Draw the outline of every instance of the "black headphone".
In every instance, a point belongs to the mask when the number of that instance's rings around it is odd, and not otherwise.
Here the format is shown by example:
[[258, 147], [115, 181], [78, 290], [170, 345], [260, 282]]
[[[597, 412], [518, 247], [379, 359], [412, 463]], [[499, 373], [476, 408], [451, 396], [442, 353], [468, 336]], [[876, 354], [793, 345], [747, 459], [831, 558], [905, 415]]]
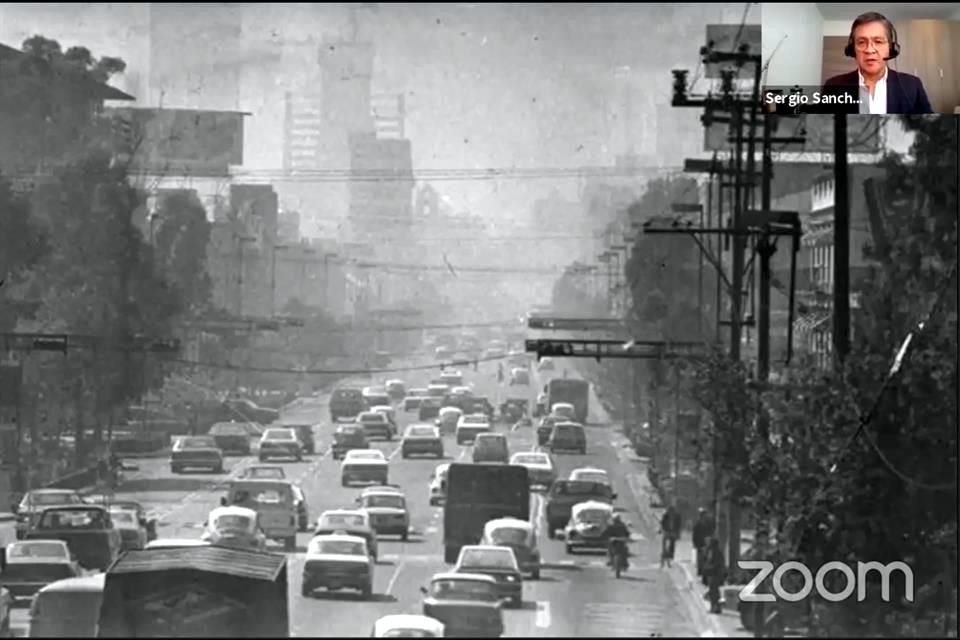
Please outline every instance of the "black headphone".
[[845, 56], [855, 58], [854, 33], [855, 29], [860, 25], [874, 22], [882, 22], [885, 26], [888, 32], [889, 44], [889, 53], [885, 60], [891, 60], [897, 57], [900, 52], [900, 47], [897, 32], [892, 22], [887, 19], [884, 15], [874, 12], [868, 12], [860, 15], [853, 21], [847, 45], [844, 50]]

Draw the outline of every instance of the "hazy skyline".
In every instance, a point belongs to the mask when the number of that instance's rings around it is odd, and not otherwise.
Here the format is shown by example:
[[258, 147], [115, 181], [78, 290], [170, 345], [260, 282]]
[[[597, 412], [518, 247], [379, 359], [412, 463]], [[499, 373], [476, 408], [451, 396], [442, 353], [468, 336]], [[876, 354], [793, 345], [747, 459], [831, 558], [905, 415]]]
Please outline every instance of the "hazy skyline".
[[[377, 54], [373, 90], [405, 94], [408, 104], [407, 135], [413, 142], [414, 167], [430, 169], [471, 169], [493, 167], [562, 167], [608, 165], [632, 143], [623, 139], [624, 86], [633, 86], [633, 146], [639, 153], [656, 154], [656, 116], [648, 105], [669, 100], [671, 66], [695, 67], [705, 21], [739, 22], [745, 5], [515, 4], [382, 4], [373, 12], [360, 12], [361, 36], [374, 42]], [[129, 62], [128, 76], [146, 75], [148, 5], [122, 4], [12, 4], [0, 5], [0, 40], [17, 47], [27, 35], [37, 33], [60, 40], [64, 46], [83, 44], [99, 55], [117, 55]], [[227, 10], [242, 11], [245, 41], [259, 49], [309, 37], [347, 35], [347, 5], [290, 5], [254, 3], [240, 7], [235, 3]], [[506, 207], [526, 212], [531, 202], [556, 188], [569, 197], [577, 193], [576, 179], [519, 184], [513, 180], [479, 183], [444, 182], [437, 187], [461, 207], [492, 215]], [[254, 113], [247, 121], [246, 167], [273, 170], [281, 165], [282, 98], [259, 105], [239, 104]], [[208, 19], [226, 6], [184, 6], [183, 20]], [[179, 51], [170, 51], [191, 63], [202, 56], [190, 53], [213, 44], [184, 41]], [[316, 51], [306, 50], [296, 69], [281, 69], [279, 73], [302, 73], [301, 65], [316, 65]], [[246, 86], [242, 95], [279, 93], [273, 77], [269, 87]], [[616, 69], [629, 65], [629, 78], [614, 78]], [[190, 25], [183, 38], [196, 38], [197, 25]]]
[[[376, 53], [372, 85], [374, 92], [403, 93], [407, 104], [406, 136], [411, 139], [415, 169], [545, 168], [612, 165], [629, 147], [650, 158], [666, 145], [656, 138], [667, 134], [670, 146], [681, 147], [686, 139], [689, 153], [696, 153], [702, 134], [696, 110], [673, 109], [671, 116], [685, 125], [658, 132], [656, 105], [670, 102], [671, 67], [697, 68], [697, 45], [707, 22], [740, 23], [745, 4], [712, 5], [548, 4], [385, 4], [357, 12], [360, 39], [373, 41]], [[285, 51], [284, 64], [276, 73], [257, 72], [256, 64], [247, 65], [242, 85], [231, 98], [253, 115], [246, 119], [245, 167], [256, 171], [282, 167], [283, 89], [294, 77], [307, 77], [317, 69], [320, 39], [349, 36], [347, 5], [249, 3], [209, 5], [183, 7], [184, 28], [180, 42], [186, 68], [195, 66], [201, 52], [214, 57], [216, 44], [196, 41], [205, 24], [189, 24], [188, 20], [216, 21], [232, 10], [244, 32], [234, 49], [271, 53]], [[15, 47], [34, 32], [59, 40], [65, 47], [81, 43], [98, 55], [118, 55], [128, 62], [127, 74], [113, 83], [130, 90], [149, 73], [149, 5], [128, 3], [96, 4], [12, 4], [0, 5], [0, 41]], [[571, 199], [584, 187], [582, 180], [545, 178], [532, 180], [440, 181], [435, 185], [455, 206], [500, 221], [526, 215], [532, 202], [555, 191]], [[888, 127], [889, 147], [903, 152], [910, 142], [897, 127]], [[202, 81], [195, 88], [197, 106], [223, 105], [224, 96], [204, 95]], [[747, 23], [760, 20], [756, 10], [749, 11]]]

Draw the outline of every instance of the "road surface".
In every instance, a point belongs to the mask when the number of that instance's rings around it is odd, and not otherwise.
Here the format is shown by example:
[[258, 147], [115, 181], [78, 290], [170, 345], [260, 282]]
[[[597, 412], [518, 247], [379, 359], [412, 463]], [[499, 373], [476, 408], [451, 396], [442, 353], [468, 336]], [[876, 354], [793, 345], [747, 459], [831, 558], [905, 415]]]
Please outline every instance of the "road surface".
[[[628, 484], [614, 425], [588, 427], [588, 455], [556, 455], [561, 478], [577, 467], [595, 466], [607, 469], [619, 494], [618, 502], [636, 531], [631, 570], [619, 581], [613, 578], [603, 555], [567, 555], [562, 541], [551, 541], [541, 534], [540, 546], [544, 565], [539, 581], [525, 581], [523, 608], [505, 611], [506, 635], [514, 637], [628, 636], [633, 637], [700, 635], [682, 595], [677, 591], [667, 572], [659, 569], [656, 532], [642, 530], [642, 522]], [[311, 534], [299, 533], [297, 550], [289, 555], [289, 580], [291, 637], [339, 637], [368, 635], [376, 618], [393, 613], [420, 613], [422, 587], [433, 574], [447, 569], [442, 557], [442, 507], [428, 506], [428, 478], [439, 460], [399, 458], [398, 441], [374, 444], [390, 458], [390, 479], [406, 491], [411, 514], [411, 535], [406, 543], [391, 537], [380, 540], [373, 601], [364, 601], [351, 593], [319, 593], [311, 599], [300, 596], [303, 552]], [[171, 475], [167, 459], [139, 459], [140, 471], [128, 473], [118, 498], [137, 500], [159, 518], [158, 536], [198, 538], [208, 512], [219, 504], [225, 479], [256, 461], [254, 457], [230, 458], [226, 475]], [[300, 463], [285, 463], [287, 476], [300, 482], [308, 501], [311, 522], [325, 510], [351, 506], [360, 489], [340, 487], [339, 464], [328, 455], [332, 434], [326, 396], [298, 401], [285, 412], [321, 424], [317, 431], [318, 454]], [[497, 381], [497, 363], [485, 363], [476, 373], [469, 367], [462, 373], [475, 390], [497, 404], [506, 391]], [[535, 432], [527, 428], [509, 432], [511, 452], [535, 449]], [[410, 387], [424, 386], [439, 370], [386, 374], [384, 378], [401, 378]], [[446, 435], [447, 459], [469, 459], [469, 447], [459, 447]], [[25, 632], [26, 613], [19, 609], [13, 622], [19, 636]], [[532, 399], [543, 382], [534, 376], [529, 392]], [[537, 495], [534, 502], [543, 531], [542, 500]], [[402, 427], [416, 418], [398, 411]], [[560, 361], [556, 374], [563, 375]]]

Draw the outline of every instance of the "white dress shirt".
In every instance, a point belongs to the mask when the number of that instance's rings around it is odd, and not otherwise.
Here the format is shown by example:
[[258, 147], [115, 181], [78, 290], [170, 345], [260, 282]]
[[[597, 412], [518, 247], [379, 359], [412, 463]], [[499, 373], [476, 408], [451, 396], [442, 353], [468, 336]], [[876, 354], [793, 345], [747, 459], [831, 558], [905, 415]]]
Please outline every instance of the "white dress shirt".
[[859, 114], [883, 115], [887, 114], [887, 84], [888, 70], [884, 69], [883, 75], [876, 83], [873, 95], [871, 95], [862, 74], [858, 69], [859, 92], [860, 96]]

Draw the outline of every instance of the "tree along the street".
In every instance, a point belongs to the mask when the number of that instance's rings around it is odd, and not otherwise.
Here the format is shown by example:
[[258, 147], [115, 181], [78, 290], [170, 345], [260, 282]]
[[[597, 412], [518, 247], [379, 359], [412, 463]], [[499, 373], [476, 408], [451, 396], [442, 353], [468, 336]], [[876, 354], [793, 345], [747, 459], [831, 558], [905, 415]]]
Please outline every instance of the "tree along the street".
[[[87, 49], [78, 46], [63, 52], [58, 42], [37, 35], [24, 42], [24, 56], [8, 61], [3, 73], [12, 80], [2, 99], [10, 118], [0, 119], [19, 128], [15, 140], [27, 139], [10, 163], [23, 172], [15, 177], [33, 186], [29, 196], [29, 222], [47, 236], [48, 248], [24, 277], [22, 299], [42, 301], [35, 313], [18, 317], [18, 330], [54, 332], [106, 338], [94, 347], [78, 339], [68, 342], [68, 357], [30, 354], [23, 389], [25, 406], [72, 408], [53, 420], [39, 421], [43, 427], [60, 432], [64, 425], [75, 433], [77, 461], [85, 458], [84, 428], [92, 428], [97, 440], [111, 419], [111, 410], [155, 387], [163, 377], [159, 356], [130, 350], [133, 336], [170, 337], [174, 319], [183, 307], [176, 291], [163, 280], [133, 215], [143, 206], [144, 196], [131, 186], [124, 166], [117, 164], [110, 152], [113, 136], [110, 122], [100, 114], [109, 76], [124, 69], [123, 61], [112, 58], [95, 59]], [[69, 383], [43, 372], [50, 366], [71, 367]], [[38, 416], [25, 416], [25, 422], [38, 425]]]
[[49, 249], [48, 239], [44, 229], [30, 216], [30, 205], [28, 199], [21, 194], [14, 192], [9, 181], [0, 175], [0, 263], [0, 278], [3, 282], [0, 292], [0, 331], [8, 332], [14, 329], [19, 316], [25, 312], [27, 306], [19, 296], [24, 277], [46, 254]]
[[143, 203], [143, 195], [129, 185], [123, 167], [111, 166], [109, 155], [94, 150], [82, 162], [55, 170], [53, 180], [38, 187], [33, 197], [34, 213], [47, 224], [50, 231], [52, 251], [34, 270], [33, 289], [44, 301], [35, 319], [36, 327], [45, 331], [106, 337], [108, 342], [97, 349], [90, 368], [83, 373], [91, 377], [90, 387], [96, 390], [95, 412], [89, 419], [98, 438], [112, 408], [139, 397], [148, 389], [159, 385], [163, 376], [160, 356], [134, 350], [131, 344], [135, 336], [163, 338], [172, 336], [175, 321], [183, 308], [177, 290], [165, 281], [140, 230], [134, 223], [133, 216]]
[[[716, 278], [708, 262], [704, 261], [702, 298], [700, 294], [699, 248], [693, 237], [685, 234], [648, 234], [638, 230], [629, 260], [625, 266], [625, 277], [630, 298], [627, 326], [632, 338], [669, 341], [699, 341], [713, 335], [713, 294]], [[666, 407], [677, 401], [674, 380], [679, 372], [665, 362], [651, 360], [642, 368], [632, 395], [647, 407], [654, 440], [671, 448], [674, 436], [672, 422], [666, 419]], [[661, 227], [670, 226], [677, 216], [670, 213], [673, 204], [695, 201], [699, 192], [695, 180], [683, 175], [652, 180], [639, 200], [630, 206], [628, 214], [632, 223], [649, 223]], [[696, 442], [683, 443], [702, 449], [702, 442], [695, 438]], [[684, 399], [689, 393], [685, 387], [679, 390]], [[662, 457], [670, 457], [664, 449]]]
[[64, 51], [57, 41], [36, 34], [22, 43], [23, 55], [0, 59], [0, 75], [3, 79], [3, 90], [0, 94], [0, 138], [5, 142], [0, 147], [0, 157], [5, 167], [15, 167], [21, 179], [35, 172], [41, 177], [51, 165], [70, 163], [97, 141], [99, 131], [90, 128], [90, 123], [102, 109], [104, 99], [114, 91], [105, 84], [111, 76], [124, 70], [126, 65], [121, 59], [112, 57], [95, 58], [85, 47], [72, 47]]
[[169, 282], [177, 289], [188, 313], [194, 314], [207, 310], [211, 302], [212, 286], [207, 267], [207, 252], [211, 235], [211, 225], [207, 218], [206, 210], [194, 191], [172, 193], [163, 197], [157, 212], [155, 222], [150, 225], [153, 230], [156, 258]]
[[[821, 371], [801, 359], [788, 374], [791, 391], [769, 391], [763, 398], [771, 417], [771, 439], [763, 443], [752, 428], [743, 433], [749, 459], [750, 502], [760, 518], [775, 530], [782, 557], [814, 566], [830, 561], [905, 561], [914, 569], [918, 593], [914, 604], [901, 602], [903, 584], [894, 583], [894, 602], [811, 602], [811, 632], [832, 637], [856, 635], [904, 636], [956, 634], [957, 410], [957, 280], [957, 133], [951, 118], [905, 118], [907, 128], [916, 133], [911, 162], [895, 156], [888, 157], [879, 202], [882, 209], [871, 217], [873, 245], [865, 252], [871, 266], [854, 285], [861, 307], [853, 316], [853, 348], [844, 366]], [[713, 415], [722, 410], [731, 391], [730, 364], [719, 358], [702, 365], [702, 402]], [[916, 334], [900, 370], [886, 390], [883, 386], [900, 343], [923, 322], [923, 330]], [[754, 401], [744, 395], [739, 401], [749, 406]], [[857, 430], [864, 414], [870, 419]]]

